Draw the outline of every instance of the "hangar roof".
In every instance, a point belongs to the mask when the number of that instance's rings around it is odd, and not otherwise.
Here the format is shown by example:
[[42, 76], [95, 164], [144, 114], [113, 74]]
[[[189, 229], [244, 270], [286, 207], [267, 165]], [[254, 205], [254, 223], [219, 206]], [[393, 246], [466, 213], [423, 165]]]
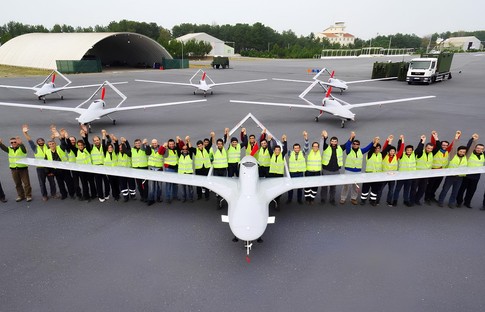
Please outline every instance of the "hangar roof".
[[106, 32], [108, 33], [31, 33], [16, 37], [8, 41], [0, 47], [0, 64], [38, 68], [56, 69], [56, 60], [81, 60], [86, 54], [93, 55], [100, 57], [103, 63], [108, 62], [119, 62], [130, 65], [135, 65], [138, 63], [145, 63], [150, 64], [154, 62], [161, 62], [162, 58], [172, 59], [171, 55], [162, 46], [152, 39], [143, 35], [128, 32], [114, 33]]

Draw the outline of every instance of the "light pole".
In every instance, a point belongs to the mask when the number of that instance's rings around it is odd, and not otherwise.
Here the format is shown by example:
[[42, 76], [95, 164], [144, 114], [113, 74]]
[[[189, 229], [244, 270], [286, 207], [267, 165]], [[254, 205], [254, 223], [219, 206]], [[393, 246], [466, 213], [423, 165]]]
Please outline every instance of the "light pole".
[[181, 56], [181, 60], [182, 64], [181, 62], [181, 66], [182, 70], [184, 68], [183, 57], [184, 57], [183, 52], [183, 41], [181, 41], [181, 49], [182, 53]]

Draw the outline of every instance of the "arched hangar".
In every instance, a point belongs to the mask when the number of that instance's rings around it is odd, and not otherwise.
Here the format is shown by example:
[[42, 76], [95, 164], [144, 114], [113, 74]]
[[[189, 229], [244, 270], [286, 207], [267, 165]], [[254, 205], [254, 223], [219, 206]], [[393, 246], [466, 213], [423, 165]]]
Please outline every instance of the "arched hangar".
[[0, 47], [0, 64], [15, 66], [49, 69], [57, 69], [56, 60], [79, 61], [85, 59], [99, 59], [103, 66], [128, 66], [133, 67], [150, 66], [154, 63], [162, 63], [162, 59], [173, 59], [167, 50], [154, 40], [146, 36], [134, 33], [123, 32], [119, 33], [30, 33], [13, 38]]

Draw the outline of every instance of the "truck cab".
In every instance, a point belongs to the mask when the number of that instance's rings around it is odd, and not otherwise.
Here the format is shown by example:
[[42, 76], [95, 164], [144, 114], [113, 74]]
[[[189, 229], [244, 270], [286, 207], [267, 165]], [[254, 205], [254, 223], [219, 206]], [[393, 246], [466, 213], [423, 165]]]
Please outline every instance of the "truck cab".
[[433, 82], [432, 80], [436, 73], [438, 60], [437, 58], [417, 58], [410, 61], [406, 81], [410, 84], [413, 82], [420, 82], [429, 83]]
[[439, 53], [422, 54], [420, 58], [415, 58], [411, 60], [409, 66], [406, 77], [406, 81], [410, 84], [414, 82], [420, 82], [429, 84], [447, 79], [451, 79], [451, 73], [450, 71], [453, 57], [453, 53], [447, 52], [441, 52]]

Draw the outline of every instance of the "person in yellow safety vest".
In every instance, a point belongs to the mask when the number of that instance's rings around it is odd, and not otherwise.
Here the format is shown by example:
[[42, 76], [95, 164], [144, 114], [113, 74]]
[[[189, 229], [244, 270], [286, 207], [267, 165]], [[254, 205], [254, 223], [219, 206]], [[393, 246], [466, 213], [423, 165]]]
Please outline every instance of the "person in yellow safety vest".
[[[64, 128], [59, 131], [61, 132], [57, 131], [55, 124], [50, 126], [52, 140], [55, 144], [55, 138], [59, 139], [59, 144], [56, 144], [56, 148], [64, 153], [65, 158], [60, 160], [67, 162], [75, 162], [75, 157], [73, 152], [71, 151], [68, 152], [65, 141], [70, 138]], [[75, 199], [76, 194], [76, 190], [72, 176], [71, 170], [63, 170], [61, 171], [56, 171], [55, 175], [56, 174], [61, 174], [68, 192], [68, 195], [72, 198], [70, 199]]]
[[[163, 158], [163, 154], [161, 154], [161, 147], [158, 143], [158, 139], [151, 139], [151, 145], [146, 149], [148, 157], [148, 170], [155, 171], [163, 171], [164, 162]], [[149, 206], [155, 203], [155, 201], [162, 202], [162, 182], [156, 181], [148, 181], [148, 192], [147, 205]]]
[[[131, 148], [131, 160], [132, 168], [143, 170], [147, 170], [148, 166], [147, 143], [148, 143], [147, 139], [135, 139], [134, 143], [134, 147]], [[141, 198], [140, 199], [141, 202], [146, 202], [148, 195], [148, 181], [141, 179], [136, 179], [135, 181]]]
[[[340, 145], [338, 143], [338, 138], [334, 136], [330, 138], [330, 144], [327, 144], [328, 135], [326, 130], [323, 130], [321, 134], [320, 144], [322, 147], [322, 152], [321, 165], [322, 175], [333, 175], [340, 174], [340, 170], [343, 165], [343, 158], [344, 150], [350, 147], [352, 142], [350, 136], [348, 141], [344, 144]], [[336, 186], [325, 186], [321, 188], [321, 203], [325, 204], [328, 196], [330, 205], [335, 205], [336, 191]], [[345, 203], [345, 199], [344, 201], [340, 200], [341, 204]], [[315, 192], [318, 190], [315, 188]]]
[[[167, 141], [169, 142], [164, 143], [160, 151], [161, 154], [164, 155], [164, 171], [169, 172], [178, 172], [178, 160], [180, 156], [180, 149], [185, 145], [183, 140], [177, 135], [176, 140], [171, 139]], [[178, 185], [174, 183], [165, 183], [165, 191], [167, 202], [169, 204], [174, 200], [179, 200], [178, 195]]]
[[244, 146], [246, 149], [245, 153], [246, 155], [247, 156], [252, 154], [256, 159], [258, 159], [257, 156], [258, 156], [256, 152], [257, 151], [259, 147], [256, 141], [255, 135], [253, 134], [249, 135], [249, 140], [247, 139], [246, 130], [245, 128], [241, 129], [243, 130], [241, 134], [241, 141], [247, 142], [248, 143]]
[[[387, 172], [398, 171], [398, 155], [402, 155], [404, 151], [404, 145], [401, 144], [400, 150], [396, 153], [396, 146], [391, 145], [394, 139], [394, 135], [389, 135], [384, 144], [383, 149], [382, 171]], [[396, 181], [386, 181], [381, 183], [381, 185], [377, 195], [377, 199], [376, 204], [379, 205], [382, 194], [386, 185], [388, 187], [388, 191], [386, 199], [388, 206], [392, 206], [393, 193], [394, 191]]]
[[[464, 177], [461, 185], [459, 190], [457, 194], [457, 207], [461, 207], [462, 203], [466, 207], [472, 209], [471, 202], [477, 188], [478, 183], [481, 175], [479, 174], [471, 174]], [[484, 144], [478, 144], [479, 135], [475, 132], [470, 139], [467, 144], [467, 167], [479, 167], [484, 166], [485, 162], [484, 149]]]
[[[185, 145], [181, 147], [181, 150], [178, 162], [178, 174], [193, 174], [194, 171], [193, 166], [194, 166], [193, 161], [193, 155], [192, 150], [189, 150], [190, 137], [187, 136]], [[185, 201], [193, 202], [193, 187], [190, 185], [181, 185], [182, 191], [182, 202], [187, 202]]]
[[[213, 164], [213, 176], [227, 176], [227, 170], [228, 166], [227, 153], [226, 149], [224, 147], [223, 139], [219, 138], [216, 142], [216, 147], [215, 145], [213, 153], [214, 157]], [[223, 201], [218, 194], [216, 194], [217, 202], [217, 209], [222, 209], [222, 205]], [[212, 132], [211, 135], [213, 137], [216, 135]]]
[[[362, 148], [360, 146], [360, 141], [355, 139], [355, 132], [351, 132], [350, 139], [352, 143], [346, 146], [346, 152], [345, 150], [346, 158], [344, 164], [345, 170], [345, 174], [353, 174], [362, 172], [363, 160], [363, 155], [367, 153], [373, 145], [373, 141], [366, 146]], [[358, 204], [357, 198], [358, 196], [359, 187], [356, 183], [352, 184], [343, 185], [341, 192], [340, 203], [344, 204], [347, 199], [349, 191], [350, 189], [351, 195], [351, 202], [354, 206]]]
[[[105, 144], [103, 138], [103, 144], [106, 148], [104, 150], [104, 154], [103, 165], [113, 168], [118, 166], [118, 158], [117, 151], [119, 150], [118, 141], [114, 134], [110, 134], [106, 136], [107, 140]], [[120, 194], [119, 177], [112, 175], [107, 175], [107, 177], [114, 200], [117, 201], [120, 199]]]
[[[283, 135], [281, 141], [283, 145], [283, 150], [280, 145], [276, 145], [276, 142], [273, 138], [271, 141], [272, 147], [273, 152], [271, 156], [270, 163], [269, 174], [268, 178], [280, 177], [284, 177], [285, 167], [285, 161], [284, 156], [287, 152], [287, 144], [286, 135]], [[281, 195], [274, 199], [274, 206], [275, 210], [280, 210], [280, 199]]]
[[[383, 149], [379, 141], [380, 140], [378, 137], [374, 140], [373, 145], [367, 155], [365, 172], [371, 173], [382, 172], [382, 165], [383, 155], [387, 154], [388, 145], [387, 144], [387, 139]], [[360, 204], [364, 206], [368, 197], [372, 206], [377, 206], [377, 198], [379, 191], [381, 188], [381, 182], [372, 182], [370, 183], [363, 183], [361, 194], [361, 200]]]
[[[247, 146], [247, 141], [246, 130], [244, 127], [241, 131], [241, 137], [243, 140], [240, 144], [235, 136], [230, 139], [230, 144], [227, 148], [228, 167], [227, 169], [228, 173], [228, 177], [239, 177], [239, 173], [238, 166], [241, 159], [241, 149]], [[224, 135], [224, 143], [227, 143], [227, 138], [229, 134], [229, 128], [225, 128]]]
[[[438, 133], [433, 130], [431, 134], [431, 142], [434, 146], [433, 151], [433, 158], [432, 169], [436, 169], [447, 168], [449, 160], [449, 153], [453, 150], [454, 141], [459, 139], [462, 131], [457, 131], [455, 134], [455, 139], [450, 143], [447, 141], [440, 141], [438, 137]], [[435, 197], [436, 192], [440, 185], [444, 177], [432, 177], [434, 178], [429, 178], [425, 193], [425, 201], [429, 206], [433, 202], [438, 202]]]
[[[119, 148], [117, 152], [117, 164], [119, 167], [132, 168], [132, 150], [130, 145], [126, 138], [122, 137], [121, 136], [120, 141]], [[120, 176], [119, 179], [120, 192], [124, 199], [124, 202], [127, 202], [130, 198], [134, 200], [136, 199], [136, 182], [134, 178]]]
[[[50, 189], [50, 194], [51, 198], [60, 198], [57, 194], [57, 190], [54, 176], [51, 172], [48, 176], [46, 168], [42, 167], [36, 167], [37, 176], [43, 201], [47, 201], [49, 197], [46, 185], [46, 180], [48, 181]], [[24, 136], [29, 144], [30, 147], [33, 152], [36, 159], [45, 159], [45, 153], [47, 149], [48, 149], [44, 138], [38, 138], [36, 141], [37, 144], [34, 143], [28, 132], [29, 128], [27, 124], [22, 125], [22, 131]]]
[[[86, 148], [91, 155], [92, 165], [103, 165], [104, 157], [106, 149], [106, 138], [107, 134], [106, 130], [102, 129], [102, 139], [98, 136], [93, 136], [93, 145], [90, 144], [88, 137], [88, 132], [85, 128], [85, 134], [83, 137], [85, 144]], [[107, 176], [103, 174], [93, 174], [93, 178], [94, 177], [97, 195], [99, 201], [103, 202], [109, 198], [110, 190], [109, 180]]]
[[[434, 158], [433, 153], [433, 144], [429, 142], [424, 146], [424, 150], [420, 150], [416, 149], [415, 153], [416, 157], [416, 170], [426, 170], [432, 168], [433, 158]], [[421, 206], [421, 200], [425, 194], [426, 190], [429, 180], [428, 178], [421, 178], [415, 180], [416, 189], [414, 193], [414, 205]], [[423, 145], [426, 140], [426, 136], [423, 134], [421, 137], [421, 141]]]
[[[193, 153], [194, 162], [195, 174], [200, 175], [207, 176], [211, 166], [211, 160], [210, 156], [212, 152], [210, 146], [208, 149], [202, 140], [197, 141], [196, 148], [192, 147], [191, 143], [190, 138], [186, 145], [189, 145], [189, 150]], [[197, 200], [200, 200], [202, 198], [202, 194], [204, 194], [205, 200], [209, 200], [210, 195], [210, 191], [204, 188], [198, 187], [196, 188], [197, 196]], [[209, 139], [207, 139], [207, 145], [209, 145]]]
[[[300, 144], [296, 143], [293, 146], [293, 150], [288, 152], [288, 163], [289, 167], [290, 177], [294, 178], [303, 177], [306, 170], [306, 164], [305, 155], [301, 148]], [[303, 199], [302, 201], [303, 193], [302, 189], [297, 189], [297, 200], [299, 204], [303, 204]], [[286, 204], [291, 203], [293, 198], [293, 190], [289, 190], [287, 194], [288, 198]], [[309, 144], [307, 140], [305, 143], [307, 151]]]
[[[443, 208], [445, 198], [451, 187], [451, 194], [448, 201], [448, 207], [453, 210], [456, 206], [456, 197], [462, 182], [465, 175], [458, 175], [456, 176], [447, 176], [445, 179], [444, 184], [438, 198], [438, 206]], [[447, 168], [463, 168], [467, 167], [466, 146], [459, 146], [456, 151], [456, 155], [453, 149], [449, 156], [450, 160]]]
[[[76, 163], [77, 140], [74, 136], [70, 136], [66, 130], [62, 128], [59, 135], [60, 145], [61, 149], [65, 151], [69, 163]], [[79, 172], [69, 171], [75, 192], [75, 196], [77, 196], [79, 200], [82, 200], [82, 193], [80, 181], [80, 176]], [[53, 126], [53, 129], [54, 135], [56, 135], [57, 130], [55, 130], [55, 126]]]
[[8, 147], [4, 145], [2, 140], [0, 137], [0, 149], [8, 153], [9, 165], [11, 171], [12, 177], [14, 181], [17, 193], [16, 201], [19, 202], [25, 199], [29, 202], [32, 200], [32, 191], [29, 178], [28, 165], [18, 164], [17, 165], [16, 161], [27, 156], [27, 151], [20, 138], [21, 137], [12, 137], [10, 140], [10, 146]]
[[[415, 188], [414, 179], [410, 179], [408, 180], [401, 180], [397, 181], [393, 196], [392, 206], [397, 206], [398, 201], [400, 192], [404, 186], [403, 195], [403, 199], [406, 206], [410, 207], [414, 205], [414, 196], [413, 191]], [[400, 158], [398, 156], [398, 171], [416, 171], [416, 159], [414, 151], [414, 147], [411, 145], [405, 145], [404, 152]], [[398, 149], [402, 145], [404, 145], [404, 137], [402, 134], [398, 143]], [[420, 141], [418, 149], [422, 150], [424, 146], [422, 142]]]
[[260, 146], [258, 150], [254, 155], [258, 160], [258, 173], [260, 178], [266, 178], [269, 176], [270, 162], [271, 156], [272, 154], [271, 145], [267, 143], [272, 141], [272, 136], [266, 134], [266, 128], [264, 128], [261, 134], [260, 141]]
[[[61, 169], [51, 168], [45, 168], [46, 172], [52, 175], [56, 179], [61, 195], [61, 200], [67, 199], [68, 194], [68, 190], [70, 195], [74, 198], [74, 189], [71, 177], [69, 172], [65, 170]], [[51, 161], [55, 161], [66, 162], [67, 158], [66, 153], [58, 146], [54, 140], [52, 140], [47, 142], [48, 148], [45, 153], [44, 159]], [[70, 178], [66, 178], [67, 175]]]
[[[92, 198], [96, 198], [96, 194], [97, 194], [94, 182], [94, 177], [92, 174], [78, 171], [73, 171], [73, 177], [74, 181], [80, 180], [82, 187], [82, 194], [77, 194], [79, 200], [85, 200], [89, 202]], [[90, 154], [85, 147], [84, 140], [78, 139], [76, 147], [70, 146], [73, 150], [76, 157], [76, 164], [92, 164]], [[81, 136], [85, 136], [85, 129], [80, 129]]]

